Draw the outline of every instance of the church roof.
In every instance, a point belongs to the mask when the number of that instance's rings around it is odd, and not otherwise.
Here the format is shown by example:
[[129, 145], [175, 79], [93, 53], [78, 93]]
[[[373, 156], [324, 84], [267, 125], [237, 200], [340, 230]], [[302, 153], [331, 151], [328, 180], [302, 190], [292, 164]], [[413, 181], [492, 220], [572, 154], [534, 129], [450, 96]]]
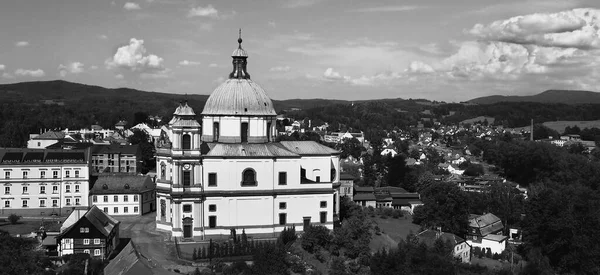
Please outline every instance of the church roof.
[[204, 156], [209, 157], [301, 157], [297, 154], [291, 152], [279, 144], [275, 143], [253, 144], [235, 144], [213, 143], [207, 143], [211, 150]]
[[261, 87], [250, 79], [241, 79], [233, 78], [227, 80], [215, 89], [206, 102], [202, 115], [239, 115], [262, 116], [276, 116], [272, 101]]
[[239, 46], [234, 51], [232, 55], [233, 61], [233, 70], [226, 81], [217, 87], [209, 97], [203, 109], [202, 115], [216, 115], [239, 116], [277, 116], [273, 107], [273, 103], [262, 88], [250, 79], [250, 76], [247, 71], [247, 60], [248, 56], [246, 52], [242, 47], [241, 30], [240, 31], [240, 37], [238, 40]]
[[180, 103], [180, 104], [177, 108], [174, 113], [174, 115], [185, 116], [194, 116], [196, 115], [193, 109], [188, 105], [187, 100], [184, 104]]
[[281, 141], [280, 144], [284, 147], [290, 151], [300, 155], [327, 155], [340, 154], [340, 152], [336, 150], [326, 146], [318, 143], [314, 141]]

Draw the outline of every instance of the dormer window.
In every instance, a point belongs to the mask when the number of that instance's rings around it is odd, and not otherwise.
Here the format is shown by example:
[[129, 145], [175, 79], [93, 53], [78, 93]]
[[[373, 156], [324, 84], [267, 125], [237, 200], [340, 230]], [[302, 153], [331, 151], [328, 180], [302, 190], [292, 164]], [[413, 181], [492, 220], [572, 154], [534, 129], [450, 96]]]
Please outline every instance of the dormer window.
[[108, 188], [108, 185], [107, 184], [103, 184], [102, 188], [105, 190], [109, 189]]
[[124, 187], [124, 189], [130, 189], [130, 188], [129, 184], [125, 184]]
[[244, 170], [242, 174], [242, 181], [241, 185], [244, 186], [255, 186], [257, 185], [256, 178], [256, 173], [253, 168], [248, 168]]

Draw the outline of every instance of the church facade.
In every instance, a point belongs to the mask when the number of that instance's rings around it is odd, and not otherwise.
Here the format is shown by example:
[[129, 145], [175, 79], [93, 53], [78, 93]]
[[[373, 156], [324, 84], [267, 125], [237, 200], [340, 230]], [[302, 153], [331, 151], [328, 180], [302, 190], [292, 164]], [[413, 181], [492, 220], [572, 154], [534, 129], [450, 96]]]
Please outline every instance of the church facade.
[[277, 132], [275, 128], [276, 114], [272, 102], [261, 87], [251, 80], [246, 68], [248, 55], [242, 47], [240, 38], [238, 47], [233, 53], [233, 70], [226, 81], [216, 88], [207, 100], [198, 123], [195, 111], [185, 102], [174, 111], [174, 117], [164, 129], [157, 143], [157, 215], [156, 219], [157, 229], [170, 232], [172, 237], [190, 238], [194, 237], [207, 238], [213, 236], [230, 234], [231, 230], [244, 230], [248, 234], [277, 234], [287, 226], [295, 225], [297, 231], [303, 231], [308, 225], [321, 225], [333, 229], [334, 215], [339, 211], [339, 198], [332, 186], [339, 182], [339, 151], [330, 148], [313, 141], [289, 141], [275, 142]]

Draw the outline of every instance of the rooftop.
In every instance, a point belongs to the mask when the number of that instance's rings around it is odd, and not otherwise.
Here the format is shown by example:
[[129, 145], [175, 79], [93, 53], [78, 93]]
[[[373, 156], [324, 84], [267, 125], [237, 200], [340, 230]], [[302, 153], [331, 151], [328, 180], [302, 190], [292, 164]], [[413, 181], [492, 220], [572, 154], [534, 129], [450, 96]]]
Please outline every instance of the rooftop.
[[100, 174], [90, 190], [90, 195], [103, 194], [138, 194], [150, 190], [154, 190], [156, 186], [150, 177], [146, 176], [140, 176], [128, 174]]
[[111, 144], [109, 145], [96, 145], [92, 146], [92, 154], [94, 155], [105, 154], [118, 154], [118, 153], [122, 154], [133, 155], [137, 154], [139, 147], [138, 145], [125, 145], [115, 144]]
[[430, 246], [434, 246], [433, 245], [437, 239], [440, 239], [445, 242], [449, 240], [452, 245], [456, 245], [461, 243], [465, 241], [465, 240], [459, 237], [452, 233], [443, 232], [439, 232], [434, 230], [426, 230], [417, 234], [417, 236], [422, 243], [423, 241], [426, 245]]
[[313, 141], [281, 141], [280, 144], [290, 151], [297, 154], [302, 155], [325, 155], [340, 154], [340, 151], [331, 148]]
[[51, 163], [55, 164], [66, 163], [84, 163], [89, 160], [88, 151], [86, 150], [49, 149], [36, 149], [14, 148], [4, 148], [0, 150], [0, 164], [28, 164]]
[[153, 274], [152, 268], [150, 264], [146, 258], [140, 255], [135, 246], [133, 242], [134, 241], [130, 241], [117, 256], [113, 259], [110, 262], [104, 269], [104, 274], [119, 275], [124, 275]]
[[[100, 231], [103, 235], [108, 236], [113, 229], [113, 228], [120, 222], [105, 213], [101, 210], [94, 204], [83, 216], [78, 219], [67, 228], [59, 234], [59, 239], [63, 235], [69, 232], [73, 227], [81, 218], [85, 217], [94, 227]], [[74, 210], [65, 222], [73, 215], [80, 215], [80, 213], [76, 213]]]
[[205, 155], [207, 157], [301, 157], [298, 154], [291, 152], [283, 146], [277, 143], [265, 143], [257, 144], [245, 143], [235, 144], [213, 143], [206, 143], [210, 149]]

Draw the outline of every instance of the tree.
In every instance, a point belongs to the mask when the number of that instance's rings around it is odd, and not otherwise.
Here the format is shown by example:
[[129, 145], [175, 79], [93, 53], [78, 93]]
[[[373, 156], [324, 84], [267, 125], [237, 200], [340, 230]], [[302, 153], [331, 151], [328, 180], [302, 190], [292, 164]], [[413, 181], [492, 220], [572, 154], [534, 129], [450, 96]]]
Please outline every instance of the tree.
[[272, 274], [276, 275], [283, 274], [289, 274], [286, 262], [286, 253], [283, 247], [275, 244], [267, 243], [263, 246], [255, 249], [253, 256], [254, 263], [251, 269], [253, 274], [264, 274], [268, 275]]
[[387, 159], [386, 162], [388, 172], [387, 175], [387, 186], [401, 186], [404, 178], [409, 169], [406, 165], [405, 158], [403, 154], [397, 154], [396, 156]]
[[343, 259], [344, 258], [338, 257], [334, 257], [331, 262], [330, 266], [329, 267], [329, 274], [332, 275], [346, 275], [350, 274], [348, 271]]
[[[40, 252], [33, 249], [37, 246], [37, 241], [30, 239], [12, 237], [6, 231], [0, 231], [0, 258], [0, 267], [1, 265], [0, 274], [46, 274], [44, 270], [47, 268], [54, 268], [53, 264]], [[50, 272], [50, 274], [54, 274], [54, 272]]]
[[429, 228], [441, 226], [443, 231], [451, 232], [460, 236], [466, 234], [468, 227], [468, 218], [469, 212], [468, 197], [454, 184], [446, 182], [441, 182], [424, 190], [422, 194], [422, 200], [424, 205], [416, 207], [414, 211], [413, 223]]
[[156, 167], [155, 154], [155, 149], [154, 145], [149, 142], [149, 138], [148, 134], [144, 131], [139, 129], [133, 129], [133, 135], [128, 137], [128, 141], [133, 145], [138, 145], [140, 148], [142, 156], [142, 173], [144, 174], [148, 173], [148, 171], [152, 170]]
[[306, 230], [305, 230], [301, 238], [301, 244], [302, 248], [310, 253], [313, 253], [322, 248], [328, 249], [330, 243], [332, 238], [329, 229], [323, 226], [317, 225], [312, 225]]
[[466, 168], [463, 174], [466, 176], [479, 176], [484, 174], [485, 173], [484, 168], [481, 164], [469, 163]]
[[351, 156], [357, 159], [361, 156], [363, 150], [365, 150], [365, 149], [362, 145], [359, 140], [353, 137], [354, 138], [344, 140], [343, 142], [338, 144], [338, 150], [341, 150], [341, 154], [340, 157], [342, 158], [346, 158], [349, 156]]
[[10, 222], [12, 224], [17, 224], [18, 222], [21, 218], [22, 217], [17, 215], [13, 213], [8, 216], [9, 223]]

